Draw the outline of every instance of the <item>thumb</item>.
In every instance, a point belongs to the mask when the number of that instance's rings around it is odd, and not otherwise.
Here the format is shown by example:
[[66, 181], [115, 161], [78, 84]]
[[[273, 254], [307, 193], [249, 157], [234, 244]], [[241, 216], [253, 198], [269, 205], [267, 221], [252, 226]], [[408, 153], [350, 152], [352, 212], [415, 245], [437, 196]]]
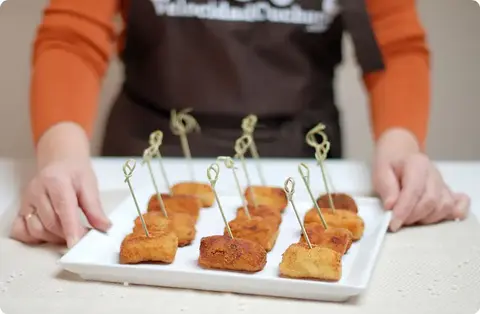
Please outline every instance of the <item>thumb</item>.
[[93, 182], [87, 178], [82, 178], [82, 179], [79, 185], [78, 196], [79, 204], [87, 219], [91, 226], [96, 229], [105, 232], [111, 227], [111, 223], [103, 211], [99, 197], [99, 193], [96, 182]]
[[400, 188], [398, 180], [396, 176], [393, 168], [390, 164], [386, 163], [377, 163], [374, 168], [373, 181], [374, 189], [379, 195], [383, 203], [383, 205], [387, 210], [391, 210], [396, 202], [399, 196], [400, 192]]

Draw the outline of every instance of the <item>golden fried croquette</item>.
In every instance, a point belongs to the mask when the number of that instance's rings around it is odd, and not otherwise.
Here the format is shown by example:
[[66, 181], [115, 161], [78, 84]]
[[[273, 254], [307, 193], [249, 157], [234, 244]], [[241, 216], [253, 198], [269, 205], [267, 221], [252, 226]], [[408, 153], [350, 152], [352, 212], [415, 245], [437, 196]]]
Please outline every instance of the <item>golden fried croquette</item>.
[[342, 254], [328, 248], [313, 245], [311, 249], [309, 247], [306, 243], [296, 243], [289, 246], [282, 256], [282, 260], [279, 266], [280, 275], [284, 277], [303, 279], [313, 279], [325, 281], [340, 281], [342, 274], [342, 266], [341, 264]]
[[[185, 213], [190, 215], [194, 218], [195, 222], [197, 221], [200, 211], [202, 205], [200, 199], [194, 196], [188, 195], [178, 195], [160, 194], [166, 209], [167, 214], [176, 213]], [[152, 195], [149, 201], [148, 208], [148, 212], [161, 212], [161, 208], [158, 199], [157, 195]]]
[[245, 191], [244, 195], [246, 199], [248, 204], [254, 205], [254, 202], [252, 198], [252, 190], [254, 197], [257, 206], [264, 205], [276, 210], [279, 212], [283, 212], [288, 205], [288, 201], [283, 189], [278, 187], [262, 186], [249, 186]]
[[[270, 221], [277, 229], [279, 227], [282, 221], [282, 217], [279, 211], [276, 210], [264, 205], [262, 205], [255, 207], [252, 205], [247, 205], [247, 207], [251, 217], [258, 216]], [[246, 214], [243, 206], [237, 209], [237, 214], [236, 219], [246, 219], [248, 218]]]
[[[354, 199], [349, 195], [345, 193], [331, 193], [332, 200], [334, 205], [336, 209], [339, 209], [351, 211], [355, 213], [358, 213], [358, 208], [356, 203]], [[321, 195], [317, 200], [317, 203], [320, 208], [331, 208], [330, 204], [328, 194], [323, 194], [325, 195]]]
[[[158, 212], [149, 212], [142, 215], [148, 231], [164, 232], [173, 231], [173, 225], [171, 221], [165, 217], [164, 217], [162, 213]], [[134, 233], [138, 231], [144, 232], [143, 226], [140, 217], [137, 217], [134, 221], [134, 226], [133, 231]]]
[[188, 195], [195, 196], [199, 198], [203, 207], [205, 208], [212, 207], [215, 200], [215, 195], [210, 185], [205, 183], [193, 182], [181, 182], [183, 183], [178, 183], [172, 186], [171, 189], [173, 195]]
[[[147, 212], [143, 217], [148, 231], [152, 232], [173, 231], [178, 237], [178, 246], [183, 247], [192, 243], [196, 234], [195, 221], [193, 217], [185, 213], [170, 213], [167, 220], [161, 212]], [[135, 221], [135, 226], [132, 232], [144, 232], [140, 217], [137, 217]]]
[[[259, 244], [268, 252], [272, 249], [277, 239], [279, 231], [272, 223], [272, 222], [261, 217], [255, 216], [250, 219], [239, 219], [237, 218], [229, 222], [229, 225], [232, 232], [234, 238], [239, 239], [244, 239], [253, 241]], [[225, 227], [224, 235], [229, 236], [228, 231]]]
[[[362, 237], [364, 230], [364, 222], [362, 218], [356, 214], [350, 211], [337, 209], [334, 213], [331, 209], [327, 208], [328, 209], [323, 208], [322, 211], [323, 216], [326, 222], [329, 227], [338, 228], [343, 228], [347, 229], [351, 232], [353, 237], [353, 241], [357, 241]], [[315, 208], [311, 208], [305, 215], [304, 220], [304, 224], [306, 225], [310, 223], [321, 223], [321, 220]]]
[[182, 213], [175, 213], [169, 216], [173, 223], [173, 227], [174, 231], [178, 237], [179, 247], [183, 247], [189, 245], [194, 241], [196, 234], [196, 230], [195, 226], [196, 222], [193, 217], [188, 214]]
[[228, 236], [222, 235], [216, 235], [202, 238], [200, 246], [200, 254], [198, 262], [201, 267], [208, 269], [217, 269], [250, 272], [256, 272], [260, 271], [265, 267], [267, 260], [267, 254], [264, 248], [259, 243], [244, 239], [233, 239]]
[[174, 261], [178, 247], [178, 238], [174, 232], [151, 232], [148, 237], [143, 233], [137, 232], [139, 233], [132, 233], [126, 236], [122, 242], [120, 248], [120, 254], [119, 258], [121, 264], [134, 264], [152, 262], [157, 262], [169, 264]]
[[[328, 227], [326, 230], [321, 223], [310, 223], [305, 225], [305, 229], [311, 244], [315, 245], [329, 248], [343, 255], [347, 252], [351, 245], [353, 237], [351, 232], [349, 230], [342, 228], [338, 228]], [[299, 243], [307, 243], [302, 232]]]

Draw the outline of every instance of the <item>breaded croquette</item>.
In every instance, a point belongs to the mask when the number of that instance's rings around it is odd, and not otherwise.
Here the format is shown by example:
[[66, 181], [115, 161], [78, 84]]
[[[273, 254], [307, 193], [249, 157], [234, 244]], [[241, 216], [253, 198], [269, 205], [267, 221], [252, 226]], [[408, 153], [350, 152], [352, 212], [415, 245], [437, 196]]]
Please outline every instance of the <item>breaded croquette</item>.
[[[277, 239], [279, 231], [272, 223], [272, 222], [261, 217], [254, 216], [249, 219], [240, 219], [236, 218], [228, 223], [231, 230], [234, 238], [239, 239], [244, 239], [253, 241], [259, 244], [268, 252], [272, 249]], [[224, 235], [229, 236], [228, 231], [225, 227]]]
[[254, 201], [252, 198], [252, 191], [257, 206], [263, 205], [271, 208], [279, 212], [283, 212], [288, 205], [288, 201], [283, 189], [278, 187], [260, 186], [251, 186], [246, 188], [244, 195], [246, 199], [248, 204], [254, 205]]
[[[334, 213], [330, 208], [322, 208], [321, 210], [324, 218], [326, 222], [329, 227], [338, 228], [343, 228], [347, 229], [351, 232], [353, 237], [353, 241], [357, 241], [362, 237], [364, 230], [364, 222], [362, 218], [356, 214], [350, 211], [337, 209]], [[321, 220], [315, 208], [311, 208], [305, 215], [304, 220], [304, 224], [306, 225], [310, 223], [321, 223]]]
[[248, 272], [256, 272], [260, 271], [265, 267], [267, 260], [267, 254], [264, 248], [259, 243], [244, 239], [233, 239], [228, 236], [222, 235], [215, 235], [202, 238], [200, 246], [200, 254], [198, 262], [201, 267], [208, 269], [217, 269], [237, 271]]
[[[272, 209], [268, 206], [262, 205], [255, 207], [252, 205], [246, 205], [251, 217], [255, 217], [255, 216], [264, 218], [264, 219], [268, 220], [277, 228], [279, 227], [282, 221], [282, 217], [280, 213], [276, 210]], [[248, 218], [246, 214], [243, 206], [237, 209], [237, 213], [236, 218], [239, 219], [246, 219]]]
[[[345, 193], [330, 193], [334, 205], [336, 209], [339, 209], [351, 211], [355, 213], [358, 213], [358, 208], [356, 203], [354, 199], [349, 195]], [[317, 203], [320, 208], [331, 208], [330, 204], [328, 194], [323, 194], [325, 195], [321, 195], [317, 200]]]
[[[352, 243], [352, 234], [349, 230], [342, 228], [338, 228], [328, 227], [326, 230], [323, 225], [319, 223], [310, 223], [305, 225], [305, 229], [308, 237], [311, 243], [315, 245], [329, 248], [343, 255], [347, 252], [350, 247]], [[299, 243], [306, 243], [305, 237], [301, 234]]]
[[172, 186], [171, 189], [173, 195], [188, 195], [195, 196], [199, 198], [203, 207], [205, 208], [212, 207], [215, 200], [215, 195], [210, 185], [205, 183], [193, 182], [181, 182], [183, 183], [178, 183]]
[[[195, 222], [197, 221], [200, 211], [202, 205], [200, 199], [194, 196], [188, 195], [176, 195], [172, 196], [168, 194], [160, 194], [166, 209], [167, 214], [176, 213], [185, 213], [190, 215], [194, 218]], [[148, 212], [161, 212], [161, 208], [158, 199], [157, 195], [152, 195], [149, 201], [148, 208]]]
[[119, 258], [121, 264], [133, 264], [153, 262], [157, 262], [169, 264], [174, 261], [178, 247], [178, 239], [175, 233], [170, 231], [171, 232], [150, 232], [148, 238], [145, 233], [132, 233], [126, 236], [122, 242], [120, 248], [120, 253]]
[[[160, 212], [149, 212], [142, 215], [144, 221], [146, 225], [148, 231], [153, 231], [162, 232], [173, 231], [173, 225], [171, 221], [167, 218], [163, 216]], [[134, 222], [134, 227], [133, 232], [140, 231], [144, 232], [142, 223], [140, 217], [137, 216]]]
[[282, 256], [282, 260], [279, 266], [280, 276], [301, 279], [312, 279], [326, 281], [336, 281], [340, 280], [342, 275], [341, 254], [331, 249], [319, 246], [313, 245], [311, 249], [309, 247], [306, 243], [296, 243], [289, 246]]
[[[167, 230], [175, 232], [178, 238], [178, 246], [183, 247], [192, 243], [196, 235], [195, 222], [194, 218], [188, 214], [184, 213], [170, 213], [167, 220], [161, 212], [150, 212], [143, 215], [143, 218], [149, 232], [157, 232]], [[135, 226], [132, 232], [144, 232], [140, 217], [137, 217], [135, 221]]]

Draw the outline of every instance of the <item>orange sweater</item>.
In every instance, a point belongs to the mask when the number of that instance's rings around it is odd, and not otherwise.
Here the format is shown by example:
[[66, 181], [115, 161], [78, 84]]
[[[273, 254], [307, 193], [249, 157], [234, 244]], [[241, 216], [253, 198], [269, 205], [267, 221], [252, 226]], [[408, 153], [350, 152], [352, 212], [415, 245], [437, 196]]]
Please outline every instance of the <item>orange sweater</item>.
[[[31, 85], [31, 120], [35, 144], [45, 131], [55, 124], [64, 121], [71, 121], [80, 124], [91, 136], [97, 109], [101, 82], [116, 44], [120, 46], [124, 36], [116, 33], [114, 19], [121, 12], [120, 0], [51, 0], [47, 8], [34, 45], [33, 70]], [[393, 127], [401, 127], [412, 131], [422, 145], [426, 137], [428, 123], [430, 99], [429, 54], [424, 31], [416, 12], [415, 0], [367, 0], [367, 6], [372, 20], [373, 28], [383, 56], [386, 70], [367, 75], [363, 78], [369, 94], [370, 110], [375, 140], [387, 129]]]

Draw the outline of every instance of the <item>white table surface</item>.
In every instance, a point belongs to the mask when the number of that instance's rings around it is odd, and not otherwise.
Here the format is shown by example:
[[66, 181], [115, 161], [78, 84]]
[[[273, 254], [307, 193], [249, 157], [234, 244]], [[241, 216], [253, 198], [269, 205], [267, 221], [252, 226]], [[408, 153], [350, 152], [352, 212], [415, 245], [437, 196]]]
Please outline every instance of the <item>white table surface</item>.
[[[31, 312], [46, 313], [131, 313], [136, 310], [145, 313], [241, 313], [269, 313], [323, 310], [333, 313], [473, 313], [480, 307], [480, 252], [477, 246], [480, 234], [477, 221], [473, 216], [480, 217], [480, 162], [439, 162], [438, 166], [453, 190], [467, 193], [472, 197], [471, 209], [474, 214], [466, 222], [441, 224], [436, 226], [408, 229], [397, 234], [387, 234], [385, 246], [374, 276], [371, 289], [363, 296], [346, 304], [333, 304], [226, 294], [188, 291], [176, 289], [125, 286], [86, 282], [71, 274], [63, 272], [54, 262], [62, 255], [62, 249], [47, 247], [27, 247], [5, 237], [0, 238], [0, 307], [6, 314]], [[12, 213], [17, 207], [21, 189], [29, 179], [34, 169], [32, 162], [0, 159], [0, 213], [3, 226], [13, 217]], [[107, 213], [128, 195], [121, 168], [126, 158], [98, 159], [92, 160], [99, 182], [102, 201]], [[327, 163], [336, 189], [359, 195], [367, 195], [371, 193], [369, 170], [366, 165], [350, 161]], [[278, 160], [265, 162], [264, 172], [269, 173], [268, 183], [281, 185], [287, 176], [298, 177], [295, 163]], [[166, 160], [167, 169], [176, 169], [176, 176], [187, 178], [187, 171], [179, 166], [180, 160]], [[201, 160], [196, 163], [196, 175], [198, 179], [205, 178], [205, 169], [211, 161]], [[144, 170], [134, 174], [136, 184], [149, 184], [148, 175]], [[317, 169], [311, 168], [314, 181]], [[387, 302], [395, 302], [395, 307]]]

